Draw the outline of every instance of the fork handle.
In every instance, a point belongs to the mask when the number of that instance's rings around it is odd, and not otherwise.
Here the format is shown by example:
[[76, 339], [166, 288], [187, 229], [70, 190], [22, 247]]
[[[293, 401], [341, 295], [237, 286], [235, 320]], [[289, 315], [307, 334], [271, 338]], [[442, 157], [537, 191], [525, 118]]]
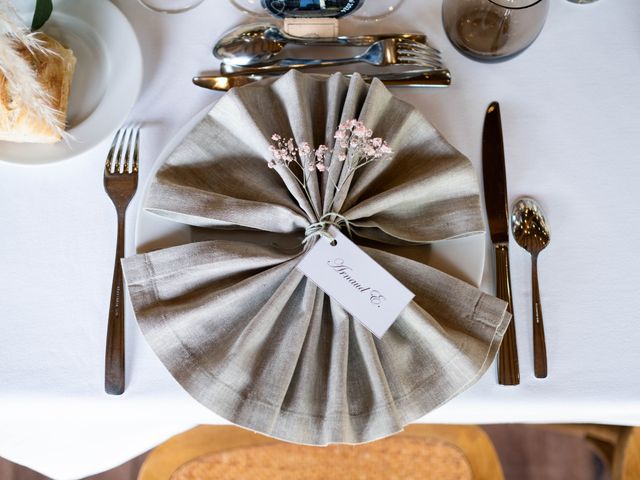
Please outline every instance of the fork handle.
[[537, 269], [537, 255], [532, 255], [532, 299], [533, 319], [534, 363], [534, 370], [536, 378], [547, 378], [547, 358], [545, 336], [540, 296]]
[[124, 253], [125, 214], [118, 208], [118, 216], [117, 239], [111, 297], [108, 321], [105, 360], [105, 392], [112, 395], [120, 395], [124, 392], [125, 382], [124, 305], [123, 276], [121, 263]]
[[287, 40], [291, 43], [310, 46], [340, 46], [363, 47], [367, 47], [381, 40], [392, 38], [397, 39], [403, 39], [425, 44], [427, 43], [427, 36], [419, 33], [409, 33], [405, 34], [397, 33], [387, 33], [389, 34], [366, 35], [354, 36], [322, 37], [309, 37], [287, 36]]
[[337, 66], [358, 63], [363, 61], [361, 58], [354, 57], [350, 58], [343, 58], [327, 60], [317, 59], [282, 59], [276, 62], [256, 67], [235, 66], [230, 64], [221, 63], [221, 73], [228, 75], [240, 74], [245, 75], [254, 75], [276, 73], [284, 73], [291, 69], [300, 69], [324, 67]]

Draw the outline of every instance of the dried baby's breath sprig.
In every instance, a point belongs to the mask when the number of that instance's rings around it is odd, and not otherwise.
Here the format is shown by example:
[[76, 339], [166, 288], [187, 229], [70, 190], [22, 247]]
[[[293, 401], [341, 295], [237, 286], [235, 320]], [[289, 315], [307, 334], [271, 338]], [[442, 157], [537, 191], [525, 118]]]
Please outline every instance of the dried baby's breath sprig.
[[[387, 158], [392, 154], [392, 150], [384, 140], [378, 137], [374, 138], [372, 130], [367, 128], [363, 122], [353, 119], [340, 124], [334, 135], [335, 142], [333, 155], [341, 162], [346, 162], [346, 174], [338, 185], [331, 177], [330, 179], [338, 193], [353, 174], [360, 168], [374, 161]], [[332, 151], [325, 145], [321, 145], [314, 149], [305, 141], [298, 146], [292, 138], [285, 139], [280, 134], [273, 134], [271, 138], [273, 143], [270, 147], [271, 157], [268, 161], [269, 168], [283, 167], [289, 169], [304, 191], [311, 205], [313, 204], [308, 188], [309, 175], [315, 172], [323, 173], [328, 169]], [[302, 180], [294, 173], [293, 168], [300, 169]], [[318, 217], [320, 212], [315, 212]]]

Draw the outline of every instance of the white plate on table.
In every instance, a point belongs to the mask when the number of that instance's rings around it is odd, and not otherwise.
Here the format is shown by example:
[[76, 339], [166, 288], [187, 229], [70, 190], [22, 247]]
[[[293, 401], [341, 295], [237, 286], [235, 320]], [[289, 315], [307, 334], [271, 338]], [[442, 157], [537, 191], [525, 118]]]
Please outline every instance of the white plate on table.
[[[0, 142], [0, 160], [26, 165], [46, 164], [71, 158], [87, 151], [113, 135], [114, 131], [125, 121], [139, 94], [143, 74], [142, 55], [136, 35], [128, 20], [117, 7], [107, 0], [80, 1], [76, 0], [60, 0], [55, 3], [52, 16], [42, 30], [72, 49], [78, 60], [72, 83], [67, 121], [71, 139], [67, 142], [62, 141], [55, 144], [37, 144]], [[30, 1], [18, 10], [25, 22], [29, 25], [34, 8]]]
[[[195, 241], [192, 237], [193, 230], [189, 226], [168, 220], [145, 210], [150, 185], [159, 169], [168, 157], [189, 133], [206, 115], [213, 106], [208, 106], [189, 120], [171, 140], [166, 146], [153, 166], [143, 191], [137, 216], [135, 236], [136, 253], [144, 253], [164, 248], [186, 244]], [[485, 257], [485, 235], [479, 234], [458, 239], [443, 241], [425, 247], [418, 258], [414, 253], [413, 258], [438, 269], [475, 286], [479, 286], [482, 279]]]

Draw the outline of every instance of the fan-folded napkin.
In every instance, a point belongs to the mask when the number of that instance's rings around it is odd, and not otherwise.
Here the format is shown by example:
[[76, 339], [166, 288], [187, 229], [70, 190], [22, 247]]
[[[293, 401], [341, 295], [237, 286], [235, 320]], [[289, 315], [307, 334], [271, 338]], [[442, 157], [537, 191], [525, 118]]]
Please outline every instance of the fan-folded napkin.
[[[367, 85], [357, 75], [349, 81], [339, 74], [330, 77], [292, 72], [280, 78], [236, 89], [226, 94], [167, 160], [152, 182], [144, 208], [168, 219], [212, 232], [211, 239], [135, 256], [122, 261], [135, 313], [146, 339], [172, 375], [199, 402], [235, 424], [281, 439], [305, 444], [360, 443], [390, 435], [444, 403], [475, 382], [492, 363], [510, 318], [505, 303], [466, 283], [398, 252], [429, 248], [428, 244], [484, 232], [477, 180], [470, 161], [452, 147], [412, 106], [392, 96], [380, 81]], [[313, 242], [302, 244], [305, 228], [319, 220], [314, 212], [337, 212], [348, 220], [353, 241], [416, 295], [381, 340], [374, 336], [295, 267]], [[334, 143], [333, 135], [339, 123], [352, 118], [360, 119], [379, 137], [386, 139], [394, 152], [392, 158], [361, 167], [338, 193], [325, 173], [341, 174], [344, 163], [332, 158], [324, 175], [318, 171], [310, 177], [310, 201], [287, 169], [268, 169], [270, 138], [275, 133], [314, 145]]]

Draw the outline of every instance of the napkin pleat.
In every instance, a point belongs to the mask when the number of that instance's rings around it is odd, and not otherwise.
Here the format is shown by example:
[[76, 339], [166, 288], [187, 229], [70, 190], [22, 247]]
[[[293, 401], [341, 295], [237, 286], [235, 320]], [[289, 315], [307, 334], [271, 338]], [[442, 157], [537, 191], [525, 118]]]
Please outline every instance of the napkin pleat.
[[[299, 205], [292, 203], [290, 195], [282, 186], [282, 180], [271, 170], [264, 172], [265, 160], [257, 157], [240, 142], [235, 141], [222, 123], [207, 117], [173, 153], [163, 169], [158, 173], [156, 182], [152, 183], [149, 194], [150, 210], [159, 215], [189, 225], [207, 227], [218, 227], [232, 225], [269, 231], [290, 232], [303, 227], [308, 221]], [[194, 139], [204, 137], [211, 140], [204, 144]], [[216, 155], [220, 151], [227, 152], [222, 156]], [[221, 185], [213, 190], [211, 185]], [[217, 212], [215, 216], [210, 215], [212, 211]]]
[[[229, 114], [224, 116], [224, 121], [227, 125], [236, 126], [236, 132], [241, 132], [243, 142], [252, 141], [251, 145], [255, 150], [252, 156], [255, 167], [251, 174], [254, 178], [264, 173], [263, 167], [271, 155], [269, 148], [273, 133], [278, 133], [284, 138], [292, 137], [292, 127], [287, 114], [287, 106], [289, 99], [283, 97], [272, 84], [258, 96], [250, 95], [251, 90], [233, 90], [220, 101], [227, 100], [223, 112]], [[271, 170], [278, 174], [289, 192], [296, 200], [297, 205], [305, 212], [307, 216], [317, 221], [316, 214], [299, 183], [288, 169], [279, 167]], [[265, 118], [265, 114], [270, 116], [270, 121], [261, 122], [256, 119]], [[247, 99], [256, 97], [255, 101]], [[236, 133], [236, 137], [240, 136]]]
[[[136, 317], [148, 342], [175, 379], [198, 401], [232, 423], [281, 439], [305, 444], [360, 443], [391, 435], [463, 391], [483, 374], [492, 362], [510, 318], [504, 302], [415, 259], [428, 244], [484, 231], [477, 180], [471, 163], [448, 143], [417, 111], [392, 96], [379, 81], [369, 86], [356, 74], [350, 81], [339, 75], [328, 77], [295, 73], [230, 92], [172, 154], [154, 179], [144, 208], [176, 222], [207, 229], [196, 231], [205, 240], [124, 259], [123, 266]], [[318, 219], [316, 212], [338, 211], [350, 220], [353, 241], [416, 295], [381, 340], [376, 337], [295, 268], [312, 243], [302, 246], [305, 228]], [[333, 155], [323, 176], [313, 171], [309, 178], [311, 201], [288, 169], [266, 167], [273, 132], [299, 142], [333, 144], [333, 134], [339, 123], [352, 118], [360, 119], [379, 136], [388, 140], [394, 152], [392, 159], [375, 161], [354, 173], [334, 199], [328, 175], [345, 178], [346, 166]]]
[[310, 317], [303, 308], [308, 305], [309, 295], [314, 296], [316, 286], [306, 282], [300, 272], [292, 270], [269, 298], [231, 342], [231, 346], [222, 363], [210, 370], [217, 379], [249, 399], [255, 398], [268, 404], [274, 411], [278, 411], [288, 389], [306, 333]]
[[[294, 93], [277, 82], [271, 85], [270, 89], [277, 95], [284, 108], [285, 116], [289, 125], [290, 133], [284, 128], [280, 130], [275, 129], [270, 133], [278, 133], [287, 138], [292, 137], [298, 146], [305, 142], [311, 145], [319, 145], [325, 141], [324, 121], [327, 117], [327, 102], [315, 102], [310, 107], [307, 96], [309, 95], [321, 97], [326, 97], [327, 84], [323, 83], [313, 82], [303, 79], [303, 87]], [[308, 188], [313, 201], [316, 206], [321, 204], [321, 197], [319, 179], [318, 175], [310, 175], [306, 172], [308, 180]], [[319, 220], [319, 211], [313, 215], [315, 221]]]

